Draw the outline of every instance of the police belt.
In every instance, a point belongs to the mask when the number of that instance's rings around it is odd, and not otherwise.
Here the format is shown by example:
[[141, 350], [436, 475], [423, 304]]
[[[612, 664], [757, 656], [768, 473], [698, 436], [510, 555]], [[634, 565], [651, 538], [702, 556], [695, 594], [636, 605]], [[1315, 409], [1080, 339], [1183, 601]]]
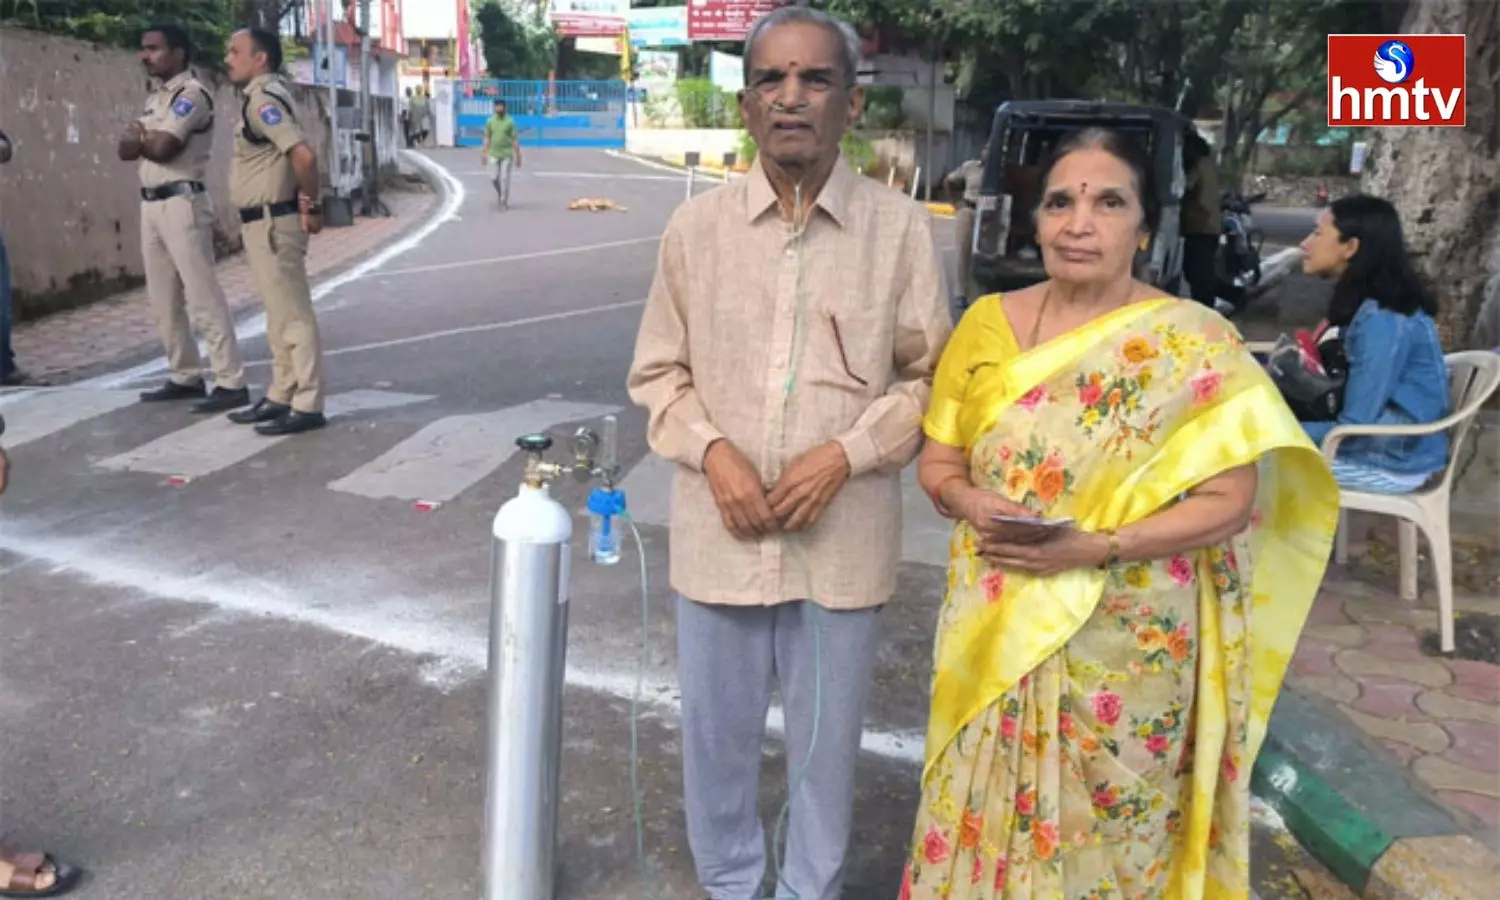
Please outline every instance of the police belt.
[[295, 214], [300, 211], [299, 202], [295, 199], [255, 207], [241, 208], [238, 211], [241, 222], [246, 223], [257, 221], [268, 216], [273, 218]]
[[171, 182], [153, 187], [143, 187], [140, 191], [143, 201], [159, 201], [168, 199], [174, 196], [195, 194], [206, 191], [205, 185], [199, 181], [189, 181], [183, 180]]

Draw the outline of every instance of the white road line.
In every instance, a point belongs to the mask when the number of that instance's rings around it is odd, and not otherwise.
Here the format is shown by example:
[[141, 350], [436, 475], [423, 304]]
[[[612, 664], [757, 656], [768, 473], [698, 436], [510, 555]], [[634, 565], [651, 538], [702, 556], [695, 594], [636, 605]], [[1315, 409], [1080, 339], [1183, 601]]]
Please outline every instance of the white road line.
[[[606, 155], [635, 163], [642, 166], [660, 171], [678, 174], [678, 180], [685, 180], [686, 169], [660, 163], [626, 152], [615, 150], [605, 150]], [[724, 183], [729, 179], [716, 174], [710, 170], [698, 169], [695, 178]]]
[[[391, 260], [417, 247], [447, 222], [454, 219], [467, 194], [461, 183], [438, 164], [420, 154], [403, 150], [407, 159], [444, 184], [444, 200], [438, 213], [422, 223], [409, 235], [383, 248], [371, 256], [338, 276], [322, 281], [313, 288], [312, 299], [316, 303], [333, 291], [384, 266]], [[112, 389], [119, 388], [155, 374], [167, 371], [165, 358], [159, 359], [82, 382], [78, 386]], [[245, 319], [236, 328], [236, 336], [242, 342], [264, 334], [266, 326], [264, 313]], [[206, 358], [207, 352], [200, 343], [200, 347]]]
[[574, 246], [502, 256], [466, 260], [388, 270], [379, 273], [378, 277], [400, 276], [531, 260], [611, 249], [649, 243], [656, 244], [660, 242], [661, 234], [650, 236], [595, 244]]
[[620, 488], [625, 492], [630, 516], [636, 523], [666, 527], [670, 524], [670, 510], [673, 485], [678, 465], [654, 453], [647, 453], [630, 470], [620, 484]]
[[[529, 316], [523, 319], [514, 319], [504, 322], [493, 322], [483, 325], [466, 325], [461, 328], [448, 328], [441, 331], [430, 331], [425, 334], [414, 334], [403, 337], [323, 351], [324, 356], [342, 356], [352, 353], [367, 353], [372, 350], [383, 350], [389, 347], [398, 347], [471, 334], [482, 334], [487, 331], [503, 331], [507, 329], [577, 318], [646, 304], [645, 300], [628, 300], [618, 303], [612, 303], [539, 316]], [[245, 363], [245, 368], [270, 365], [271, 361], [267, 359], [258, 359]]]
[[[685, 174], [676, 176], [635, 174], [615, 174], [592, 172], [527, 172], [523, 170], [521, 174], [525, 177], [538, 178], [593, 180], [647, 181], [681, 183], [685, 180]], [[489, 174], [481, 170], [463, 170], [451, 172], [454, 176], [489, 179]]]
[[515, 436], [545, 431], [560, 424], [599, 418], [619, 411], [619, 407], [543, 399], [492, 412], [444, 417], [431, 423], [374, 460], [327, 485], [329, 489], [376, 499], [428, 500], [446, 502], [490, 474], [518, 451], [514, 444]]
[[[307, 606], [306, 599], [326, 595], [323, 584], [303, 582], [294, 587], [259, 578], [251, 580], [231, 568], [183, 575], [170, 572], [160, 559], [124, 556], [121, 542], [95, 542], [28, 534], [13, 521], [0, 530], [0, 549], [98, 584], [171, 602], [209, 604], [224, 612], [254, 617], [271, 617], [361, 639], [416, 656], [432, 656], [446, 679], [438, 687], [453, 687], [469, 679], [483, 676], [487, 665], [487, 637], [483, 627], [472, 623], [434, 618], [432, 610], [448, 605], [431, 596], [362, 596], [358, 604]], [[634, 667], [593, 668], [570, 663], [565, 676], [568, 685], [629, 700], [637, 681]], [[922, 762], [923, 736], [920, 731], [865, 729], [861, 743], [863, 751], [909, 765]], [[641, 697], [644, 706], [678, 718], [681, 710], [675, 678], [647, 675]], [[767, 721], [773, 733], [784, 734], [780, 708], [773, 707]]]
[[[270, 437], [259, 435], [250, 426], [236, 425], [223, 416], [215, 417], [172, 432], [158, 439], [97, 463], [100, 468], [118, 471], [131, 471], [199, 478], [244, 461], [285, 440], [288, 436]], [[433, 396], [361, 389], [328, 397], [326, 413], [331, 419], [360, 411], [397, 407], [430, 400]]]
[[47, 436], [81, 422], [139, 402], [138, 393], [131, 391], [108, 391], [77, 388], [65, 388], [10, 395], [0, 400], [6, 418], [6, 430], [2, 440], [5, 446], [12, 449]]
[[[902, 473], [902, 561], [941, 567], [947, 567], [952, 524], [938, 515], [929, 499], [916, 482], [916, 466], [910, 466]], [[632, 468], [622, 482], [631, 516], [637, 523], [667, 527], [670, 523], [670, 501], [673, 481], [677, 468], [675, 464], [653, 453], [645, 456]]]

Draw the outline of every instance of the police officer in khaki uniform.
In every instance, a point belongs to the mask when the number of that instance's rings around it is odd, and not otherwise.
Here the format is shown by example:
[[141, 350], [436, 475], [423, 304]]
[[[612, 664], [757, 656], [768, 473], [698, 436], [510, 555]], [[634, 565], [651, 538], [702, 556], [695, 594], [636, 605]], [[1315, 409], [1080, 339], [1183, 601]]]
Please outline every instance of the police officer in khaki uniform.
[[320, 232], [323, 224], [318, 199], [320, 186], [316, 157], [298, 123], [290, 92], [279, 75], [282, 54], [279, 35], [265, 29], [251, 28], [233, 35], [225, 61], [231, 81], [245, 93], [236, 129], [230, 189], [231, 202], [239, 209], [247, 258], [265, 304], [268, 340], [273, 358], [272, 381], [265, 398], [249, 409], [229, 414], [231, 421], [254, 425], [259, 433], [269, 435], [294, 434], [325, 426], [322, 351], [305, 268], [309, 235]]
[[[211, 150], [214, 115], [212, 96], [188, 71], [189, 40], [185, 31], [176, 25], [153, 25], [142, 34], [140, 59], [156, 85], [147, 102], [145, 114], [129, 126], [118, 145], [121, 160], [139, 162], [143, 259], [150, 301], [172, 373], [164, 386], [140, 395], [147, 402], [198, 399], [191, 409], [197, 413], [213, 413], [247, 406], [250, 401], [232, 318], [214, 268], [213, 209], [203, 181]], [[204, 335], [216, 383], [212, 394], [206, 396], [199, 351], [190, 326], [190, 318]]]

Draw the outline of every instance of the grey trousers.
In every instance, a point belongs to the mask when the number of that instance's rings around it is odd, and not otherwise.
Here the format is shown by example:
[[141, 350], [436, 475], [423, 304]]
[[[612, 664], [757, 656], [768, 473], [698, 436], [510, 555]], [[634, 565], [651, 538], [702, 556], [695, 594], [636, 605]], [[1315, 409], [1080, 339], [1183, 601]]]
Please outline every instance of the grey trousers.
[[856, 766], [878, 633], [879, 609], [835, 613], [802, 601], [770, 607], [732, 607], [701, 604], [679, 596], [677, 603], [679, 678], [683, 707], [683, 767], [688, 838], [700, 884], [714, 900], [749, 900], [759, 897], [767, 860], [765, 829], [758, 806], [758, 786], [767, 716], [774, 683], [779, 681], [785, 712], [789, 779], [794, 782], [807, 757], [815, 715], [814, 626], [821, 636], [822, 706], [814, 752], [789, 811], [782, 877], [775, 896], [789, 898], [788, 887], [802, 900], [839, 900], [852, 821]]
[[487, 165], [487, 172], [495, 188], [499, 201], [503, 205], [508, 206], [510, 195], [511, 180], [514, 164], [513, 158], [500, 160], [491, 159]]

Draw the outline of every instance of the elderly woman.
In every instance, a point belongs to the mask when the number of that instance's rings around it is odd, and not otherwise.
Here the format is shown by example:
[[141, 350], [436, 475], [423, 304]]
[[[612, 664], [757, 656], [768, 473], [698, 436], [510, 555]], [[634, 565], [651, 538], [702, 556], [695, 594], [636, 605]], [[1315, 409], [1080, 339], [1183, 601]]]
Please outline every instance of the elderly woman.
[[1337, 519], [1337, 491], [1328, 468], [1229, 323], [1203, 305], [1173, 298], [1131, 276], [1137, 248], [1145, 248], [1161, 214], [1145, 155], [1129, 138], [1091, 129], [1064, 140], [1044, 172], [1037, 233], [1049, 280], [1010, 295], [982, 297], [966, 314], [940, 361], [926, 422], [919, 481], [940, 510], [955, 521], [947, 596], [939, 621], [923, 792], [901, 898], [1066, 898], [1247, 897], [1249, 775], [1276, 693], [1326, 565]]

